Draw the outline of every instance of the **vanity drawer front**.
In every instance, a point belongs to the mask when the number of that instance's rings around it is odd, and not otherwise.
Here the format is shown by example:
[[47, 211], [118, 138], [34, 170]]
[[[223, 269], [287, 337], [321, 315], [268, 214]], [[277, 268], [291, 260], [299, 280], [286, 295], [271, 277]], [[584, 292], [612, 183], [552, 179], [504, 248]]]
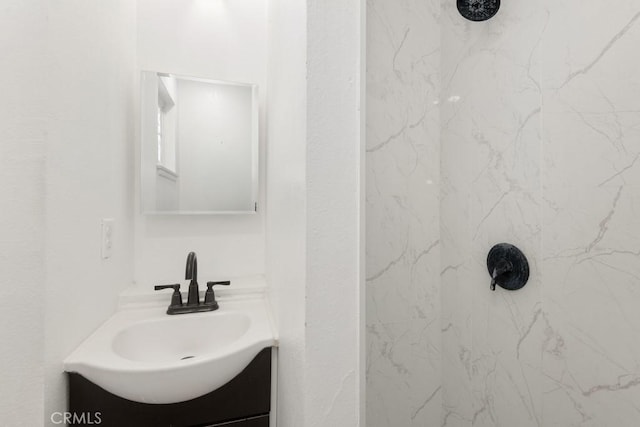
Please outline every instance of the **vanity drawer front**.
[[270, 416], [266, 415], [264, 416], [258, 417], [247, 420], [247, 424], [243, 427], [269, 427], [269, 417]]
[[[236, 427], [231, 421], [236, 420], [241, 423], [236, 426], [245, 427], [257, 427], [268, 426], [268, 415], [270, 411], [271, 389], [271, 348], [264, 348], [244, 370], [224, 386], [205, 395], [189, 401], [170, 404], [148, 404], [131, 401], [114, 395], [94, 384], [78, 374], [69, 373], [69, 412], [79, 414], [91, 414], [100, 413], [101, 427], [179, 427], [225, 425]], [[267, 425], [259, 417], [267, 415]]]
[[269, 415], [265, 415], [263, 416], [255, 417], [247, 419], [234, 421], [233, 422], [214, 424], [206, 427], [269, 427]]

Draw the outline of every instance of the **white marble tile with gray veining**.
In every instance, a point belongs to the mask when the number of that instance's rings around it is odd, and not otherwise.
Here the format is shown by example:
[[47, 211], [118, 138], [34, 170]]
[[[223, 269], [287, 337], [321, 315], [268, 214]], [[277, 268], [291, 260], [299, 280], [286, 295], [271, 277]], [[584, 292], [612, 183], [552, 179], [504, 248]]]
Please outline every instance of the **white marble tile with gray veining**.
[[640, 344], [637, 339], [640, 328], [640, 313], [637, 308], [640, 297], [640, 233], [640, 187], [620, 184], [616, 186], [591, 187], [585, 186], [552, 188], [546, 191], [544, 259], [545, 285], [544, 297], [547, 335], [544, 348], [544, 406], [549, 418], [560, 422], [592, 426], [609, 425], [634, 426], [640, 418]]
[[439, 2], [410, 0], [394, 1], [368, 0], [367, 5], [367, 72], [366, 209], [367, 363], [367, 417], [369, 426], [424, 426], [439, 423], [441, 410], [440, 297], [439, 278], [440, 266], [439, 215], [440, 144], [439, 129], [440, 38], [438, 22]]
[[640, 111], [640, 100], [637, 95], [640, 90], [640, 60], [637, 54], [638, 41], [640, 37], [640, 4], [634, 0], [623, 0], [612, 3], [586, 3], [580, 0], [553, 1], [549, 0], [544, 5], [549, 12], [550, 20], [542, 41], [544, 54], [542, 73], [542, 86], [544, 90], [544, 109], [549, 112], [584, 112], [595, 113]]
[[[537, 263], [540, 257], [541, 223], [540, 159], [541, 155], [541, 96], [539, 76], [540, 42], [548, 17], [545, 11], [523, 1], [504, 3], [502, 10], [491, 20], [481, 24], [462, 21], [454, 8], [448, 6], [443, 30], [442, 195], [441, 239], [442, 243], [443, 351], [448, 357], [444, 379], [444, 426], [542, 426], [541, 383], [541, 280]], [[530, 259], [532, 275], [526, 287], [516, 292], [501, 290], [490, 292], [486, 256], [493, 244], [506, 241], [519, 246]]]
[[[498, 15], [484, 23], [472, 23], [461, 18], [452, 1], [367, 1], [367, 343], [367, 425], [518, 426], [635, 426], [640, 418], [640, 310], [640, 215], [640, 54], [640, 5], [634, 0], [622, 0], [613, 4], [574, 0], [504, 1]], [[490, 291], [485, 258], [493, 243], [513, 242], [527, 254], [532, 272], [528, 285], [518, 292]]]

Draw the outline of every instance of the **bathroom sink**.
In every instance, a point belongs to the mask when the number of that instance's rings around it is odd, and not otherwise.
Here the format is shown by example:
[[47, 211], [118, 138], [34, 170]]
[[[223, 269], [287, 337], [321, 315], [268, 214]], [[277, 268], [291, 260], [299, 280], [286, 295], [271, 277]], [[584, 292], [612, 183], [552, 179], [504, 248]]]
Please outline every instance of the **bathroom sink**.
[[72, 353], [64, 362], [65, 371], [78, 373], [113, 394], [133, 401], [157, 404], [175, 403], [199, 397], [220, 387], [240, 373], [263, 348], [276, 345], [276, 340], [265, 301], [259, 298], [220, 302], [220, 309], [210, 312], [185, 314], [173, 316], [165, 315], [166, 307], [121, 310], [114, 315]]
[[[161, 319], [137, 322], [119, 332], [113, 340], [113, 349], [116, 354], [126, 359], [134, 361], [153, 363], [170, 363], [177, 360], [184, 360], [200, 357], [219, 352], [240, 339], [249, 328], [250, 320], [246, 314], [238, 313], [222, 313], [217, 316], [194, 316], [172, 317], [166, 316]], [[212, 339], [206, 339], [206, 335], [210, 335]]]

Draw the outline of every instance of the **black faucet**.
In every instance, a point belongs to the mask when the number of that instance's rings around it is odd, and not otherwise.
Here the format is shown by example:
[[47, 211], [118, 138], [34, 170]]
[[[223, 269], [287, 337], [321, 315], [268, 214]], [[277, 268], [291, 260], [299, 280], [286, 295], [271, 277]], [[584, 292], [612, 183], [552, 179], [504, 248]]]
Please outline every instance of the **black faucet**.
[[195, 252], [189, 252], [186, 263], [185, 279], [190, 281], [188, 293], [187, 306], [196, 306], [200, 304], [199, 299], [199, 289], [197, 279], [197, 258]]
[[207, 289], [204, 300], [201, 304], [199, 297], [199, 289], [197, 279], [197, 258], [195, 252], [190, 252], [187, 258], [185, 276], [185, 280], [190, 280], [187, 303], [182, 304], [182, 296], [180, 292], [180, 284], [166, 285], [158, 285], [153, 288], [159, 290], [170, 288], [174, 290], [170, 304], [167, 310], [167, 314], [181, 314], [197, 312], [212, 311], [219, 308], [213, 289], [213, 285], [230, 285], [230, 281], [214, 282], [207, 282]]

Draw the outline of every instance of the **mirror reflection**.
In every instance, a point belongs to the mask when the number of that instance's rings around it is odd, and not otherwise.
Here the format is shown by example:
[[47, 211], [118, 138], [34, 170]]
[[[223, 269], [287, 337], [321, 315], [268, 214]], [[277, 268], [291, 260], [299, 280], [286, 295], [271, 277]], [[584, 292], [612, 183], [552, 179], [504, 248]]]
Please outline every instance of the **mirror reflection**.
[[257, 207], [258, 177], [258, 102], [256, 85], [178, 76], [172, 74], [144, 71], [141, 80], [141, 191], [143, 212], [180, 214], [189, 213], [254, 213]]

